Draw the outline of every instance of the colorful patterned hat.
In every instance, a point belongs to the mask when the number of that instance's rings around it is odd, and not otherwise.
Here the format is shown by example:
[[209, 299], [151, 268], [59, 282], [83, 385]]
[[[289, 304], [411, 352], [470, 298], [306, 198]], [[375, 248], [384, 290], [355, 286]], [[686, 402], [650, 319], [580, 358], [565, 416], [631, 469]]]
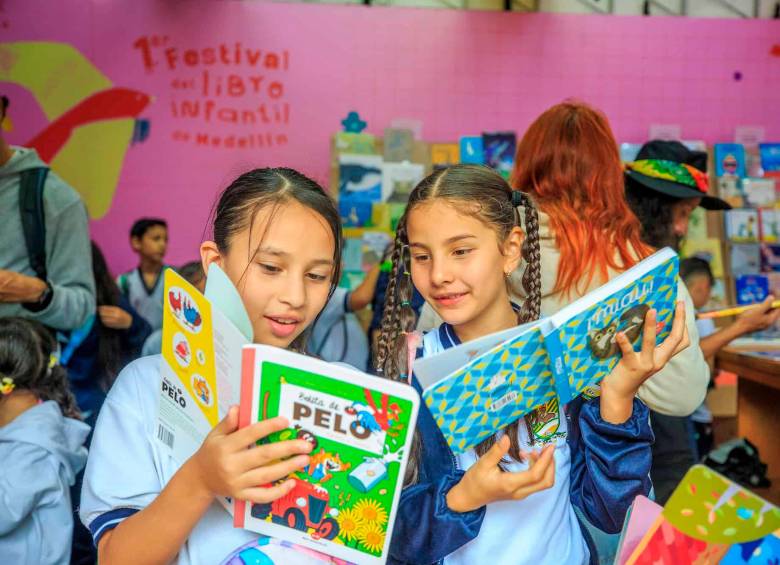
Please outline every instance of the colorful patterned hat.
[[708, 177], [701, 169], [706, 169], [706, 154], [690, 150], [680, 142], [654, 140], [644, 145], [637, 156], [637, 160], [626, 164], [626, 175], [629, 183], [638, 184], [655, 191], [677, 199], [701, 198], [700, 207], [711, 210], [723, 210], [732, 208], [725, 201], [707, 194], [709, 186]]

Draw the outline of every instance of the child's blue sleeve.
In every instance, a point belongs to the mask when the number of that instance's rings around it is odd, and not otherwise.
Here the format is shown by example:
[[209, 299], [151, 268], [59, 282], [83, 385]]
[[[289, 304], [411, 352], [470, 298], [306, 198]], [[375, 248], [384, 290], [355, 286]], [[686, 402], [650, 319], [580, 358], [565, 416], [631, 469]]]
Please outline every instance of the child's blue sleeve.
[[142, 350], [145, 341], [152, 334], [152, 329], [150, 325], [132, 306], [129, 301], [124, 295], [120, 295], [119, 303], [119, 307], [127, 312], [131, 316], [132, 320], [131, 326], [121, 334], [124, 343], [125, 353], [133, 359], [139, 356]]
[[52, 456], [45, 450], [33, 444], [19, 443], [11, 449], [3, 463], [3, 471], [0, 475], [0, 537], [8, 536], [34, 511], [39, 504], [52, 498], [62, 496], [62, 484], [54, 467], [48, 459]]
[[422, 482], [403, 488], [394, 529], [390, 552], [390, 563], [399, 564], [430, 564], [438, 562], [478, 536], [486, 510], [485, 506], [472, 512], [461, 513], [453, 511], [447, 506], [446, 495], [462, 478], [464, 471], [455, 471], [455, 473], [442, 476], [435, 481]]
[[627, 512], [636, 496], [649, 494], [651, 486], [650, 474], [651, 458], [651, 448], [654, 438], [649, 419], [649, 409], [639, 400], [634, 398], [632, 416], [621, 425], [610, 424], [602, 419], [600, 413], [600, 401], [597, 397], [588, 401], [578, 398], [569, 405], [569, 443], [571, 451], [571, 499], [573, 504], [580, 509], [592, 524], [607, 533], [618, 533], [621, 529]]

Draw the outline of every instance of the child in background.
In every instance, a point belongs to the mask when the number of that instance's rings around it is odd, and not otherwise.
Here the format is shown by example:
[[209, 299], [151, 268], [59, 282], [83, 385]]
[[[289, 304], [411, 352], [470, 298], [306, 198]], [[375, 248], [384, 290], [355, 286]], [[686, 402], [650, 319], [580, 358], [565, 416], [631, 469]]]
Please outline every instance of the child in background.
[[[177, 271], [182, 277], [198, 289], [201, 293], [205, 293], [206, 278], [201, 261], [191, 261], [181, 266]], [[141, 356], [155, 355], [161, 353], [162, 341], [162, 327], [151, 333], [144, 343], [141, 353]], [[164, 286], [164, 282], [161, 286]]]
[[164, 263], [168, 240], [167, 224], [164, 220], [155, 218], [143, 218], [136, 221], [133, 225], [130, 232], [130, 242], [133, 250], [139, 257], [139, 264], [137, 268], [121, 275], [117, 279], [117, 284], [121, 292], [129, 301], [131, 305], [151, 326], [153, 331], [162, 327], [163, 291], [163, 270], [167, 267]]
[[92, 241], [92, 264], [96, 287], [97, 316], [90, 319], [85, 326], [72, 333], [69, 342], [62, 348], [61, 363], [68, 369], [68, 376], [84, 419], [90, 426], [94, 425], [108, 390], [122, 368], [127, 364], [140, 356], [142, 345], [152, 332], [148, 322], [136, 312], [125, 296], [121, 294], [114, 280], [109, 273], [107, 264], [99, 247]]
[[[139, 359], [124, 369], [109, 393], [97, 423], [84, 481], [80, 512], [97, 545], [101, 565], [152, 563], [206, 564], [237, 562], [243, 554], [257, 563], [290, 565], [332, 562], [327, 556], [233, 527], [233, 519], [215, 498], [222, 495], [259, 504], [271, 502], [290, 493], [294, 480], [277, 481], [308, 465], [312, 444], [300, 439], [256, 446], [257, 441], [290, 425], [283, 417], [266, 420], [238, 430], [238, 409], [234, 406], [205, 439], [198, 451], [185, 462], [176, 461], [157, 439], [157, 409], [161, 380], [159, 355]], [[235, 179], [222, 193], [214, 212], [213, 239], [200, 244], [203, 265], [218, 264], [238, 289], [252, 324], [255, 342], [301, 352], [305, 350], [306, 331], [324, 307], [339, 280], [342, 246], [340, 216], [333, 202], [318, 184], [292, 169], [255, 169]]]
[[[485, 562], [523, 564], [555, 563], [582, 564], [595, 560], [573, 509], [575, 504], [595, 526], [609, 532], [618, 532], [635, 496], [650, 493], [651, 433], [647, 407], [635, 396], [639, 386], [686, 345], [684, 307], [678, 303], [671, 333], [661, 346], [655, 347], [655, 310], [647, 312], [641, 352], [637, 354], [623, 333], [614, 336], [623, 356], [619, 363], [601, 382], [601, 396], [587, 400], [581, 397], [560, 408], [556, 399], [482, 442], [473, 450], [454, 456], [424, 403], [420, 407], [416, 440], [411, 454], [407, 484], [402, 493], [391, 550], [391, 562], [429, 564], [443, 561], [447, 565]], [[483, 167], [459, 165], [432, 174], [415, 187], [397, 230], [393, 264], [377, 353], [378, 367], [384, 377], [399, 380], [407, 379], [407, 337], [416, 325], [410, 301], [413, 283], [445, 323], [425, 335], [417, 357], [426, 357], [462, 343], [536, 319], [540, 309], [538, 226], [535, 210], [524, 193], [514, 192], [497, 172]], [[508, 278], [522, 258], [528, 263], [523, 281], [529, 297], [520, 309], [510, 301]], [[524, 204], [528, 234], [521, 231], [516, 207]]]
[[[700, 337], [700, 346], [705, 357], [712, 370], [716, 353], [734, 340], [744, 335], [771, 327], [780, 317], [780, 309], [772, 309], [773, 296], [768, 296], [761, 304], [738, 315], [734, 321], [728, 325], [718, 329], [712, 319], [697, 319], [696, 323]], [[709, 264], [706, 260], [696, 257], [680, 260], [680, 275], [687, 287], [697, 311], [701, 310], [710, 300], [714, 278]], [[691, 416], [695, 436], [698, 459], [707, 455], [713, 447], [712, 414], [703, 402]], [[711, 379], [710, 387], [715, 386]]]
[[0, 459], [2, 466], [0, 477], [0, 562], [11, 564], [51, 564], [64, 565], [70, 562], [73, 519], [69, 489], [88, 458], [84, 443], [90, 428], [80, 421], [75, 401], [68, 387], [66, 371], [58, 364], [54, 355], [58, 344], [40, 323], [20, 318], [5, 318], [0, 321]]

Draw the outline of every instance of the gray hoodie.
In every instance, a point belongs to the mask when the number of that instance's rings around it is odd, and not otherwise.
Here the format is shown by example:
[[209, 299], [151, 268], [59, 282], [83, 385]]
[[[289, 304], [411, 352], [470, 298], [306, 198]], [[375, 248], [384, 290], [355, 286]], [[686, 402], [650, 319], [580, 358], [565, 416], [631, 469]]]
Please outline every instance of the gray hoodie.
[[90, 429], [85, 423], [63, 416], [58, 405], [52, 401], [47, 401], [24, 412], [7, 425], [0, 428], [0, 562], [19, 564], [68, 564], [70, 559], [74, 514], [72, 509], [69, 488], [74, 484], [77, 473], [86, 465], [87, 451], [83, 444]]
[[[91, 254], [86, 210], [78, 194], [55, 174], [49, 171], [44, 190], [44, 208], [46, 231], [46, 259], [48, 278], [53, 290], [52, 302], [40, 312], [32, 312], [20, 304], [0, 303], [0, 317], [19, 316], [36, 320], [55, 329], [68, 330], [81, 327], [95, 310], [95, 287], [92, 273]], [[30, 265], [19, 212], [19, 199], [20, 171], [45, 166], [33, 149], [13, 147], [14, 154], [10, 160], [0, 168], [0, 243], [0, 268], [32, 276], [36, 276]]]

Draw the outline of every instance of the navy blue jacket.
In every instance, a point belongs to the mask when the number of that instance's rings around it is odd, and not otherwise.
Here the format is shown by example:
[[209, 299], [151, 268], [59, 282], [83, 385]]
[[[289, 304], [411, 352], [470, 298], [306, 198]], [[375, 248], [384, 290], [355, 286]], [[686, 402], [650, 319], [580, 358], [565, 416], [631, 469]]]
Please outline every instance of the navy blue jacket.
[[[640, 400], [634, 399], [632, 416], [621, 425], [610, 424], [601, 419], [599, 399], [585, 400], [580, 396], [565, 407], [568, 429], [567, 441], [571, 454], [571, 501], [594, 526], [608, 533], [616, 533], [621, 530], [628, 509], [637, 495], [648, 495], [650, 488], [651, 445], [654, 439], [649, 420], [649, 410]], [[446, 495], [465, 473], [457, 468], [455, 457], [425, 404], [421, 401], [417, 424], [422, 446], [417, 482], [403, 489], [396, 518], [388, 563], [399, 565], [419, 564], [428, 565], [438, 562], [478, 536], [487, 507], [464, 513], [453, 512], [446, 504]], [[596, 562], [595, 550], [588, 535], [584, 534], [590, 546], [591, 562]], [[420, 386], [414, 378], [413, 385], [420, 392]]]

